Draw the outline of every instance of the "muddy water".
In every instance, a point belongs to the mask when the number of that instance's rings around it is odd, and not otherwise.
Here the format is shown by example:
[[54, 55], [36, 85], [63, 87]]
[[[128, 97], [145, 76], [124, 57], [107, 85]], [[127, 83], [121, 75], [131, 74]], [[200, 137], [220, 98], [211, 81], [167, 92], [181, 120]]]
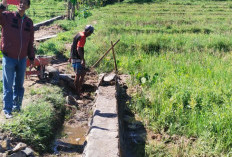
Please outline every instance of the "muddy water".
[[70, 155], [74, 153], [77, 155], [80, 154], [78, 155], [82, 154], [84, 148], [86, 143], [86, 134], [88, 130], [88, 127], [84, 126], [72, 125], [64, 125], [63, 129], [61, 133], [61, 138], [57, 138], [54, 144], [53, 150], [55, 155], [63, 155], [68, 154]]
[[[98, 78], [96, 73], [91, 71], [86, 73], [85, 82], [83, 85], [82, 90], [82, 97], [78, 100], [74, 100], [77, 102], [73, 104], [77, 107], [73, 111], [72, 105], [67, 106], [66, 110], [70, 110], [72, 118], [64, 122], [62, 130], [57, 132], [60, 132], [54, 143], [53, 150], [53, 154], [61, 156], [81, 156], [84, 150], [84, 148], [86, 144], [86, 134], [88, 133], [89, 129], [88, 123], [92, 115], [92, 109], [93, 101], [95, 97], [93, 93], [96, 91], [98, 83]], [[74, 91], [70, 90], [67, 86], [69, 95], [69, 96], [74, 94]], [[65, 103], [69, 104], [68, 102]]]
[[66, 136], [62, 138], [62, 141], [66, 143], [73, 144], [83, 145], [85, 141], [86, 136], [85, 136], [88, 130], [88, 128], [87, 127], [73, 126], [68, 125], [68, 126], [66, 125], [64, 129], [62, 134], [65, 134]]

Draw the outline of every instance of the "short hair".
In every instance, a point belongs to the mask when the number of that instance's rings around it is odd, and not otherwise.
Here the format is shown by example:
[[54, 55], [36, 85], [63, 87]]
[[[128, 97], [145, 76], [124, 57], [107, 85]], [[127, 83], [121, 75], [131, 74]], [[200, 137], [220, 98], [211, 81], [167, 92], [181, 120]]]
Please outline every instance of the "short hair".
[[93, 33], [94, 31], [94, 27], [91, 25], [86, 25], [85, 28], [85, 32], [88, 32]]

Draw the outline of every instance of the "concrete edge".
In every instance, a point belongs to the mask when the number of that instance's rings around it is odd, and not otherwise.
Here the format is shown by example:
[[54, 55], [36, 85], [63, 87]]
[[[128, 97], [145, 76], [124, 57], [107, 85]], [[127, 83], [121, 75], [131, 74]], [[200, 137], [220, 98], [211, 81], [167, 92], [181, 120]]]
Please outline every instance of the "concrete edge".
[[41, 26], [48, 25], [57, 20], [63, 19], [65, 17], [63, 16], [59, 16], [55, 17], [51, 19], [45, 21], [35, 24], [34, 25], [34, 31], [37, 31]]
[[[90, 149], [89, 142], [90, 140], [95, 138], [95, 141], [99, 140], [95, 144], [96, 147], [102, 147], [98, 145], [100, 141], [100, 139], [92, 134], [91, 133], [91, 129], [94, 127], [100, 127], [102, 126], [97, 126], [93, 123], [95, 115], [94, 117], [94, 114], [90, 123], [90, 128], [88, 132], [86, 140], [87, 140], [86, 145], [83, 152], [82, 157], [90, 157], [94, 154], [95, 154], [94, 157], [114, 157], [119, 157], [121, 156], [120, 145], [121, 137], [119, 124], [120, 126], [119, 120], [120, 116], [119, 118], [118, 103], [118, 96], [119, 88], [118, 78], [117, 74], [114, 81], [115, 81], [114, 89], [115, 89], [114, 95], [115, 99], [116, 109], [117, 118], [116, 128], [111, 130], [111, 135], [117, 137], [111, 137], [113, 138], [117, 138], [117, 147], [113, 147], [113, 148], [118, 149], [114, 152], [118, 152], [113, 154], [110, 151], [109, 154], [104, 154], [100, 153], [101, 152], [101, 148], [94, 150], [94, 151]], [[110, 150], [112, 149], [106, 147], [112, 147], [112, 140], [113, 139], [108, 139], [108, 144], [103, 146], [106, 151], [107, 149]], [[95, 100], [95, 103], [99, 97], [100, 93], [99, 91], [95, 92], [97, 93]], [[97, 110], [96, 106], [94, 103], [94, 107], [93, 112], [95, 114]], [[100, 155], [98, 155], [98, 153], [102, 154]], [[91, 151], [93, 152], [91, 153], [89, 153]], [[105, 131], [100, 131], [102, 132], [104, 132]], [[97, 132], [98, 134], [99, 132], [99, 131]], [[93, 153], [94, 152], [95, 150], [95, 153]]]

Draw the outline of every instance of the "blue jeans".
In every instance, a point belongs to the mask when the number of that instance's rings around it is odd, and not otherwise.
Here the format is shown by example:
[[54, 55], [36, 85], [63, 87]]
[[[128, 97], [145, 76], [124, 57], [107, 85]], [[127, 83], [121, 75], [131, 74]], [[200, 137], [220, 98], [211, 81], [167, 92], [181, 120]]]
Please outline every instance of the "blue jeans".
[[72, 63], [72, 67], [73, 67], [75, 73], [78, 74], [82, 74], [83, 73], [85, 69], [81, 64], [81, 62], [75, 62], [77, 63]]
[[22, 103], [24, 92], [24, 86], [23, 88], [24, 79], [26, 68], [26, 58], [20, 59], [20, 60], [7, 57], [8, 56], [3, 56], [2, 64], [3, 74], [3, 111], [6, 113], [11, 113], [13, 109], [20, 110]]

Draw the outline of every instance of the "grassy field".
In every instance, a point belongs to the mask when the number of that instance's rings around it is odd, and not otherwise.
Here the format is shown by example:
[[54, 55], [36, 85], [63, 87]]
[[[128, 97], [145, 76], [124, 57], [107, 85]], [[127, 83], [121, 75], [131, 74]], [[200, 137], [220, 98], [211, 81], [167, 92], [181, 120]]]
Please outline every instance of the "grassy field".
[[[129, 105], [146, 121], [147, 126], [155, 132], [170, 135], [177, 134], [188, 138], [193, 137], [198, 138], [193, 147], [191, 146], [186, 146], [184, 155], [193, 155], [204, 156], [217, 155], [222, 156], [228, 154], [232, 151], [232, 127], [231, 123], [232, 109], [231, 103], [232, 97], [231, 84], [232, 74], [231, 68], [232, 32], [231, 22], [232, 20], [232, 2], [208, 2], [198, 1], [194, 2], [188, 1], [167, 1], [169, 2], [143, 4], [131, 3], [132, 4], [125, 3], [108, 6], [92, 12], [92, 16], [84, 23], [96, 23], [96, 33], [87, 44], [86, 49], [87, 60], [89, 65], [93, 64], [97, 57], [110, 47], [110, 40], [115, 41], [121, 39], [120, 43], [116, 46], [118, 64], [121, 72], [132, 75], [133, 83], [141, 85], [137, 93], [133, 96], [133, 103]], [[98, 71], [109, 71], [113, 69], [112, 57], [109, 55], [99, 67]], [[147, 156], [152, 156], [157, 155], [157, 148], [150, 149], [148, 144], [146, 152]], [[172, 154], [171, 150], [167, 150], [166, 155], [175, 156], [179, 154]]]
[[[56, 16], [65, 15], [66, 15], [66, 13], [67, 3], [61, 0], [31, 0], [31, 4], [30, 8], [26, 11], [26, 14], [32, 19], [34, 24], [47, 20]], [[10, 4], [8, 9], [11, 11], [17, 11], [16, 6], [11, 5]]]
[[[117, 55], [117, 62], [119, 67], [120, 73], [126, 73], [132, 75], [132, 86], [140, 85], [133, 97], [133, 101], [129, 106], [140, 115], [148, 127], [156, 133], [167, 134], [171, 136], [175, 134], [189, 138], [193, 137], [197, 139], [194, 144], [178, 148], [182, 151], [173, 152], [167, 145], [163, 146], [155, 146], [151, 143], [147, 141], [146, 152], [146, 156], [176, 156], [180, 155], [187, 156], [224, 156], [229, 155], [232, 151], [232, 126], [231, 121], [232, 111], [232, 82], [231, 54], [232, 48], [232, 1], [183, 1], [185, 0], [174, 1], [170, 1], [151, 3], [124, 3], [112, 5], [90, 11], [87, 15], [92, 15], [87, 18], [81, 18], [75, 21], [64, 21], [58, 22], [67, 32], [59, 34], [57, 38], [49, 40], [38, 47], [37, 54], [57, 54], [62, 53], [68, 57], [69, 52], [65, 49], [65, 45], [71, 43], [73, 38], [78, 31], [82, 30], [86, 24], [90, 24], [94, 25], [96, 29], [95, 34], [87, 39], [86, 48], [86, 62], [89, 67], [110, 47], [110, 41], [121, 40], [115, 48]], [[98, 67], [97, 71], [109, 71], [113, 70], [113, 62], [112, 55], [108, 55]]]
[[[88, 39], [86, 47], [86, 55], [87, 65], [92, 65], [97, 59], [101, 55], [110, 47], [110, 41], [121, 40], [116, 47], [117, 57], [117, 62], [121, 73], [126, 73], [131, 74], [133, 86], [140, 85], [136, 93], [133, 97], [133, 103], [129, 105], [133, 109], [143, 118], [146, 123], [147, 127], [157, 133], [173, 135], [177, 134], [188, 138], [193, 137], [197, 139], [193, 146], [189, 145], [181, 148], [184, 155], [208, 156], [213, 155], [225, 156], [232, 151], [232, 137], [231, 124], [232, 108], [231, 103], [232, 97], [231, 84], [232, 74], [231, 68], [232, 34], [232, 28], [231, 24], [232, 16], [232, 2], [228, 1], [217, 2], [191, 1], [183, 1], [171, 1], [156, 3], [124, 3], [108, 6], [91, 11], [92, 16], [86, 19], [82, 19], [68, 23], [64, 21], [59, 23], [65, 28], [70, 31], [59, 35], [57, 39], [53, 39], [45, 43], [38, 48], [38, 52], [42, 53], [46, 52], [51, 53], [63, 52], [67, 57], [69, 53], [65, 51], [64, 46], [67, 43], [71, 43], [74, 34], [83, 29], [84, 25], [89, 24], [93, 24], [96, 29], [95, 35]], [[155, 146], [148, 142], [146, 149], [146, 156], [162, 156], [162, 154], [173, 156], [178, 156], [180, 151], [172, 152], [172, 148], [167, 149], [162, 146]], [[98, 66], [98, 71], [109, 71], [113, 70], [112, 54], [110, 55]], [[54, 48], [50, 50], [51, 45]]]

